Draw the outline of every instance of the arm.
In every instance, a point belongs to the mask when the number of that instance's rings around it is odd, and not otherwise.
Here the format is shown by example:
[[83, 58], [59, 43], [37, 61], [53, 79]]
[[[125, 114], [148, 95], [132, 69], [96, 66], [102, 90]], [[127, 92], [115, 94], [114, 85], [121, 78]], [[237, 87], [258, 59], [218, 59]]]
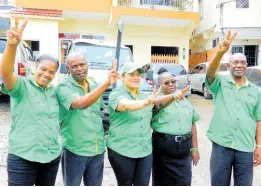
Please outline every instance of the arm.
[[159, 98], [156, 102], [155, 108], [156, 110], [160, 110], [166, 107], [171, 103], [174, 101], [176, 102], [177, 101], [183, 100], [185, 97], [186, 93], [189, 89], [188, 87], [186, 88], [184, 88], [181, 92], [173, 94], [166, 95]]
[[256, 146], [257, 144], [254, 154], [254, 166], [257, 166], [261, 164], [261, 121], [257, 121], [256, 136]]
[[122, 99], [121, 99], [116, 109], [117, 111], [122, 112], [131, 112], [139, 110], [145, 108], [145, 107], [150, 105], [151, 103], [149, 99], [143, 100], [131, 100], [124, 98]]
[[193, 161], [193, 165], [196, 166], [197, 166], [198, 163], [200, 159], [200, 157], [198, 149], [197, 131], [197, 129], [195, 123], [193, 123], [192, 126], [192, 132], [191, 130], [192, 136], [192, 143], [191, 156]]
[[110, 85], [109, 81], [106, 81], [106, 82], [97, 88], [89, 94], [84, 96], [80, 97], [77, 98], [72, 101], [71, 108], [78, 109], [85, 109], [95, 103], [102, 95]]
[[106, 90], [109, 87], [113, 84], [116, 83], [119, 78], [119, 74], [116, 70], [116, 61], [115, 58], [112, 62], [112, 67], [110, 72], [108, 76], [108, 80], [103, 84], [90, 93], [90, 94], [80, 97], [77, 98], [72, 101], [71, 108], [78, 109], [85, 109], [95, 103], [102, 95]]
[[2, 79], [5, 86], [8, 90], [12, 90], [14, 88], [17, 79], [13, 72], [15, 60], [16, 53], [17, 47], [19, 44], [21, 40], [23, 31], [26, 26], [27, 22], [27, 20], [23, 22], [23, 24], [18, 29], [18, 19], [16, 16], [15, 21], [15, 27], [8, 31], [7, 34], [8, 38], [6, 48], [3, 54], [1, 66], [0, 70], [1, 70]]
[[195, 123], [193, 123], [192, 126], [192, 132], [191, 130], [192, 134], [192, 148], [198, 148], [197, 133], [197, 129]]
[[221, 42], [218, 46], [217, 51], [210, 63], [207, 72], [207, 80], [209, 84], [212, 84], [214, 81], [216, 77], [216, 72], [219, 67], [220, 63], [221, 60], [224, 54], [228, 51], [230, 46], [232, 42], [235, 38], [237, 33], [234, 33], [232, 37], [230, 37], [230, 32], [229, 30], [225, 40]]

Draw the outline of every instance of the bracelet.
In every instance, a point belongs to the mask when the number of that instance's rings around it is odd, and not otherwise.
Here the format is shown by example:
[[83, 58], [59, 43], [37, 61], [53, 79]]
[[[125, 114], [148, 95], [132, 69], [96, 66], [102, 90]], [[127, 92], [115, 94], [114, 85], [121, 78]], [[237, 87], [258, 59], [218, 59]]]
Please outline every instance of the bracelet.
[[256, 143], [256, 148], [261, 148], [261, 145], [257, 144]]
[[199, 149], [197, 148], [191, 148], [191, 152], [196, 151], [194, 152], [198, 152]]

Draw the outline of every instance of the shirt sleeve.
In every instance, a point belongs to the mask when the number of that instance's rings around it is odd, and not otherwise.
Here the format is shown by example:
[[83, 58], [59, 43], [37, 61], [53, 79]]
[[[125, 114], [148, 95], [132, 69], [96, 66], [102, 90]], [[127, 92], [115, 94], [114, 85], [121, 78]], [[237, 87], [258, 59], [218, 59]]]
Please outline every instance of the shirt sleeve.
[[6, 85], [2, 84], [2, 92], [6, 94], [10, 95], [10, 97], [17, 98], [21, 98], [23, 96], [25, 88], [25, 78], [23, 78], [19, 76], [16, 77], [16, 82], [12, 90], [8, 90], [5, 86]]
[[116, 91], [112, 91], [110, 94], [109, 99], [108, 106], [114, 110], [112, 111], [116, 111], [116, 109], [120, 101], [124, 98], [126, 98], [124, 94], [120, 91], [119, 90], [115, 90]]
[[198, 122], [200, 119], [201, 118], [198, 112], [193, 108], [193, 112], [192, 123]]
[[255, 107], [254, 112], [254, 117], [256, 121], [261, 121], [261, 93], [258, 89], [259, 96], [258, 97], [258, 101]]
[[221, 86], [221, 78], [222, 78], [220, 74], [218, 73], [216, 73], [216, 76], [214, 82], [211, 84], [209, 83], [207, 78], [206, 76], [205, 83], [205, 84], [212, 93], [215, 94], [218, 92]]
[[74, 92], [71, 88], [70, 90], [67, 85], [64, 85], [62, 84], [58, 86], [56, 90], [57, 97], [60, 105], [69, 112], [70, 111], [73, 100], [81, 96], [79, 94], [78, 92]]

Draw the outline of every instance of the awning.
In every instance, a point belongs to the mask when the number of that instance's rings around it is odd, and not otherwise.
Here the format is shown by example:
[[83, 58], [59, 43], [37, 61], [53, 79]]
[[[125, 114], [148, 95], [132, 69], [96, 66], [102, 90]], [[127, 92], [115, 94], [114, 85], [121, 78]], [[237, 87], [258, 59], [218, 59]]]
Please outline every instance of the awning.
[[261, 27], [248, 27], [244, 28], [223, 28], [223, 30], [226, 34], [228, 30], [231, 30], [232, 33], [237, 32], [238, 32], [237, 37], [237, 38], [244, 39], [261, 39]]

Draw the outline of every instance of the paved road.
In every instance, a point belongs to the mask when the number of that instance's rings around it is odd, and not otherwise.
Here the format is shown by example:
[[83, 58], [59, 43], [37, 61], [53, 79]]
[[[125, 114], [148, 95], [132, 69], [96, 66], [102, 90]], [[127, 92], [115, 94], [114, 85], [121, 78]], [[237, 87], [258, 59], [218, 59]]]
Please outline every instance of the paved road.
[[[211, 149], [211, 145], [210, 141], [206, 138], [205, 134], [213, 111], [212, 101], [208, 101], [204, 100], [201, 96], [195, 95], [191, 95], [190, 99], [192, 103], [201, 116], [201, 120], [197, 125], [198, 129], [199, 145], [201, 159], [199, 164], [197, 167], [193, 167], [193, 174], [192, 185], [197, 185], [195, 186], [201, 185], [208, 186], [210, 185], [209, 164], [210, 155]], [[6, 162], [7, 150], [8, 142], [7, 144], [8, 133], [10, 129], [11, 116], [10, 113], [8, 98], [2, 98], [1, 96], [0, 101], [0, 185], [6, 185], [7, 183]], [[114, 174], [111, 168], [106, 154], [105, 159], [105, 163], [104, 174], [103, 185], [109, 186], [113, 186], [117, 185]], [[255, 168], [254, 181], [254, 185], [261, 186], [261, 167]], [[63, 185], [62, 180], [61, 173], [60, 169], [57, 179], [56, 185]]]

